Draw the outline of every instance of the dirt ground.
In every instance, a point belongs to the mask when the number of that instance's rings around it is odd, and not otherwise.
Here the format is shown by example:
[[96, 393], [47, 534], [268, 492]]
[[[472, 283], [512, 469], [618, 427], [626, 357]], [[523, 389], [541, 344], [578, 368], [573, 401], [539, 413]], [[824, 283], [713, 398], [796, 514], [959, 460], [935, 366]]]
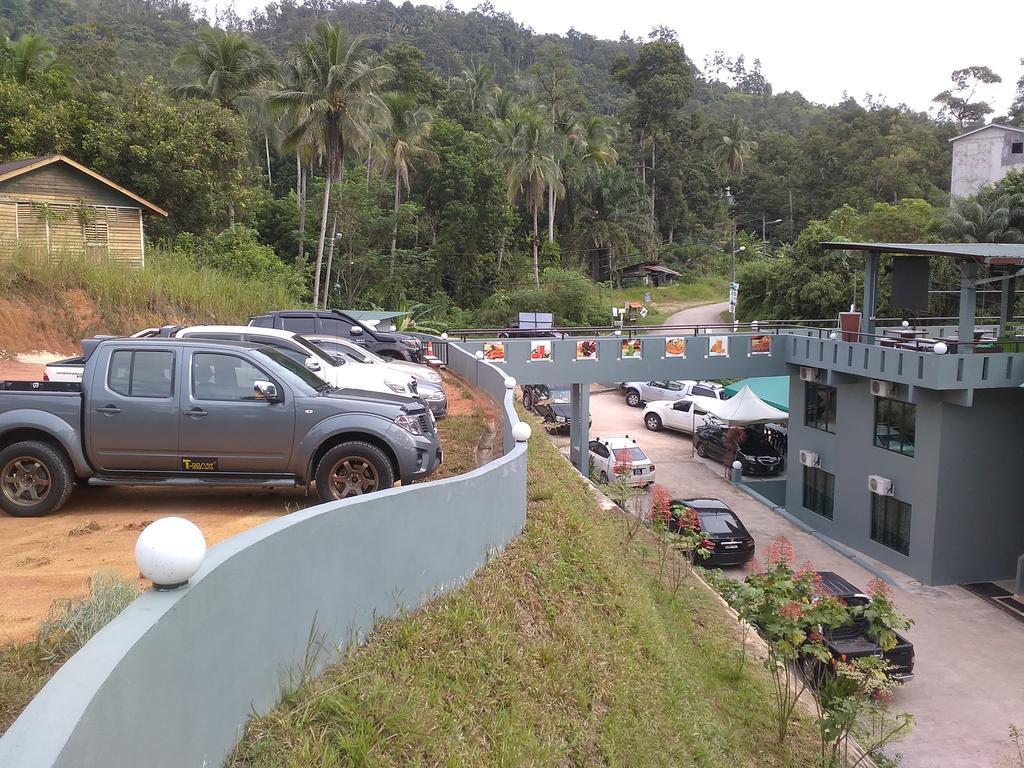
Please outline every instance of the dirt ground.
[[[150, 522], [164, 516], [185, 516], [201, 528], [209, 546], [261, 523], [317, 502], [315, 496], [306, 496], [304, 490], [241, 492], [229, 489], [199, 492], [189, 489], [128, 488], [80, 486], [63, 509], [48, 517], [23, 519], [0, 513], [0, 644], [30, 640], [55, 599], [85, 594], [89, 575], [107, 567], [129, 576], [138, 576], [134, 560], [134, 546], [140, 531]], [[488, 399], [445, 372], [451, 415], [472, 414], [477, 407], [492, 421], [495, 409]], [[0, 359], [0, 379], [41, 380], [43, 365]]]

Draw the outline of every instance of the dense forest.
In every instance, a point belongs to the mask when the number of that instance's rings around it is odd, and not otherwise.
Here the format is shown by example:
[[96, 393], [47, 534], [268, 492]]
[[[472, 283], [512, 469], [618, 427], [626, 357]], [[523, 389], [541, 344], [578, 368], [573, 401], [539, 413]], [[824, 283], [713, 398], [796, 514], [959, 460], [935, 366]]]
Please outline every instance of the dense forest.
[[[0, 0], [0, 147], [0, 161], [62, 151], [171, 211], [168, 220], [151, 223], [150, 235], [199, 263], [242, 274], [275, 275], [307, 285], [310, 303], [354, 307], [403, 305], [437, 324], [505, 323], [516, 309], [554, 309], [563, 323], [607, 323], [607, 304], [596, 301], [593, 281], [612, 281], [627, 264], [654, 260], [693, 276], [724, 269], [736, 244], [743, 317], [827, 317], [848, 302], [858, 266], [816, 247], [823, 238], [1018, 240], [1024, 225], [1024, 181], [1014, 178], [948, 210], [950, 138], [985, 119], [993, 110], [971, 98], [976, 86], [998, 76], [980, 65], [953, 72], [951, 89], [937, 96], [939, 119], [871, 97], [828, 106], [811, 103], [795, 92], [775, 93], [757, 63], [721, 53], [704, 62], [692, 62], [674, 31], [659, 27], [644, 39], [600, 40], [572, 29], [565, 35], [539, 35], [486, 2], [468, 13], [407, 3], [322, 1], [272, 3], [247, 19], [229, 13], [211, 25], [186, 3], [158, 0]], [[1021, 122], [1020, 98], [1005, 120]]]

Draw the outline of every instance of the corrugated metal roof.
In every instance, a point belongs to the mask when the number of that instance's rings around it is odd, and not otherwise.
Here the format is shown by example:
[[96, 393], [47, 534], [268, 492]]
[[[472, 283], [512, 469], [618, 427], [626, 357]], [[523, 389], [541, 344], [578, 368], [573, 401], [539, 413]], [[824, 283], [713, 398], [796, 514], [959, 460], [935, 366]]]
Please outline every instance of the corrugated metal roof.
[[943, 256], [961, 260], [982, 262], [995, 265], [1024, 264], [1024, 245], [1000, 243], [877, 243], [828, 241], [820, 244], [827, 250], [854, 250], [893, 254], [929, 256]]
[[0, 164], [0, 175], [2, 175], [39, 162], [46, 159], [50, 156], [39, 156], [36, 157]]
[[990, 123], [986, 125], [961, 134], [948, 140], [950, 142], [954, 142], [958, 140], [990, 128], [996, 128], [1019, 133], [1024, 134], [1024, 129], [995, 123]]

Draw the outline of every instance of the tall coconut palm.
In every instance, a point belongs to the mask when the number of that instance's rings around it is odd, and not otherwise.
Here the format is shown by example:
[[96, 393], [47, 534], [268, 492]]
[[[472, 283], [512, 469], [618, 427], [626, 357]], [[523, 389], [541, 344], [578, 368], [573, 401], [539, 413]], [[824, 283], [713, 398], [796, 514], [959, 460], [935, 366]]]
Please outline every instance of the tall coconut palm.
[[317, 24], [303, 42], [293, 46], [289, 53], [289, 63], [299, 77], [298, 88], [284, 88], [270, 97], [273, 103], [289, 108], [295, 116], [295, 125], [285, 138], [284, 145], [290, 149], [307, 142], [315, 144], [322, 152], [325, 168], [325, 181], [314, 282], [314, 304], [319, 305], [324, 250], [330, 206], [331, 186], [342, 177], [345, 152], [353, 136], [364, 133], [369, 109], [379, 101], [373, 90], [393, 72], [390, 66], [372, 61], [370, 51], [361, 38], [351, 38], [339, 24], [322, 21]]
[[515, 95], [510, 91], [499, 86], [492, 87], [487, 103], [486, 110], [489, 117], [493, 120], [507, 120], [511, 118], [517, 106]]
[[22, 85], [26, 85], [36, 75], [52, 67], [56, 60], [56, 52], [41, 35], [27, 33], [21, 35], [16, 41], [7, 40], [6, 44], [12, 63], [15, 80]]
[[532, 215], [532, 247], [535, 284], [539, 287], [539, 239], [538, 218], [548, 184], [560, 183], [561, 171], [556, 156], [556, 148], [549, 121], [534, 109], [522, 109], [515, 114], [512, 120], [504, 125], [499, 152], [506, 162], [507, 198], [512, 205], [520, 198], [524, 199], [528, 210]]
[[218, 100], [224, 107], [238, 111], [243, 108], [242, 100], [258, 90], [275, 75], [276, 65], [268, 52], [245, 35], [216, 28], [208, 28], [196, 32], [194, 40], [180, 48], [173, 63], [188, 73], [193, 82], [174, 88], [174, 94], [182, 96]]
[[453, 90], [460, 95], [466, 108], [473, 114], [483, 111], [486, 106], [489, 86], [494, 76], [494, 71], [485, 63], [478, 63], [463, 71], [461, 76], [453, 84]]
[[657, 239], [654, 221], [649, 212], [642, 183], [636, 176], [619, 167], [601, 167], [589, 177], [586, 186], [587, 205], [583, 206], [575, 228], [576, 233], [582, 242], [587, 244], [597, 260], [592, 259], [591, 270], [593, 279], [599, 279], [602, 266], [601, 261], [606, 257], [610, 277], [615, 274], [620, 257], [631, 251], [646, 252], [656, 247]]
[[377, 151], [384, 161], [385, 167], [394, 173], [394, 220], [390, 256], [389, 278], [393, 279], [395, 270], [399, 208], [403, 191], [408, 192], [410, 187], [410, 171], [416, 158], [431, 160], [437, 156], [425, 147], [432, 129], [433, 115], [429, 109], [418, 104], [415, 95], [402, 93], [388, 93], [381, 96], [383, 117]]
[[727, 182], [732, 175], [740, 176], [744, 173], [745, 162], [757, 147], [757, 142], [747, 139], [747, 128], [739, 118], [735, 116], [731, 119], [727, 132], [721, 137], [720, 143], [714, 148], [714, 157]]

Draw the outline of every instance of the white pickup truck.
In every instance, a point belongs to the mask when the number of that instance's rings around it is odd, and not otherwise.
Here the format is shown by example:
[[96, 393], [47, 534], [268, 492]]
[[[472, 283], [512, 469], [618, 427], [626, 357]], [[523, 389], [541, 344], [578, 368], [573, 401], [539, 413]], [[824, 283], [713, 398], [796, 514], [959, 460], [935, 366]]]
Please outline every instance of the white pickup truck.
[[[415, 379], [405, 372], [340, 362], [296, 333], [276, 329], [245, 326], [195, 326], [186, 328], [166, 326], [162, 328], [149, 328], [134, 334], [131, 338], [195, 338], [228, 341], [241, 341], [273, 347], [304, 366], [331, 386], [414, 397], [419, 394]], [[56, 361], [46, 366], [43, 381], [77, 383], [82, 382], [85, 365], [83, 356]]]
[[641, 381], [626, 382], [620, 385], [620, 389], [625, 393], [625, 403], [631, 407], [640, 407], [645, 403], [667, 400], [676, 400], [696, 395], [724, 399], [724, 395], [721, 385], [713, 382], [688, 380]]

